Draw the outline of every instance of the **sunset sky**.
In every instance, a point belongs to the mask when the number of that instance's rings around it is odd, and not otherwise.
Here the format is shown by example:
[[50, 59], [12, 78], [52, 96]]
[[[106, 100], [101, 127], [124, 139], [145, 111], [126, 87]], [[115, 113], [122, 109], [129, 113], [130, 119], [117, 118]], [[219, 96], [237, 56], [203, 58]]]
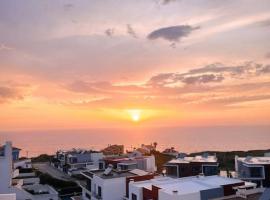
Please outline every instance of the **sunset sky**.
[[0, 127], [7, 130], [18, 129], [70, 128], [154, 126], [270, 125], [270, 0], [264, 0], [133, 0], [63, 0], [59, 1], [15, 0], [0, 1]]

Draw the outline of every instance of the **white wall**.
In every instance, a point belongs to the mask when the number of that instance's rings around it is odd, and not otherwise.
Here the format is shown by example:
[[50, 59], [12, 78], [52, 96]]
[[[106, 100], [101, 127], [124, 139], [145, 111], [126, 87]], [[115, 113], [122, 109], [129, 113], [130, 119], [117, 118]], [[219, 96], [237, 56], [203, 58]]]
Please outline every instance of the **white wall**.
[[27, 178], [23, 179], [23, 184], [39, 184], [40, 182], [40, 181], [39, 177], [34, 177], [36, 178]]
[[19, 173], [19, 177], [18, 175], [19, 178], [30, 177], [35, 177], [36, 176], [35, 172], [30, 172], [28, 173]]
[[[103, 179], [99, 177], [94, 175], [92, 181], [91, 190], [92, 195], [98, 192], [98, 187], [99, 185], [102, 189], [102, 199], [105, 200], [119, 200], [123, 198], [126, 194], [126, 178], [124, 177], [107, 179]], [[83, 187], [83, 195], [82, 193], [83, 200], [88, 200], [88, 198], [86, 198], [85, 193], [87, 192]], [[93, 196], [92, 199], [95, 199]]]
[[186, 194], [186, 195], [171, 194], [167, 193], [162, 190], [159, 190], [159, 200], [184, 200], [182, 199], [187, 200], [199, 200], [201, 199], [200, 194], [200, 192]]
[[97, 153], [93, 153], [91, 154], [91, 158], [95, 165], [99, 163], [99, 160], [103, 158], [104, 157], [103, 153], [99, 152]]
[[12, 178], [13, 174], [12, 167], [12, 146], [11, 142], [6, 142], [4, 153], [4, 156], [0, 156], [0, 193], [7, 193], [9, 192], [4, 192], [10, 190], [8, 189], [11, 185]]
[[82, 199], [84, 200], [88, 200], [90, 199], [86, 197], [86, 193], [90, 194], [88, 195], [91, 196], [91, 192], [90, 192], [84, 188], [82, 188]]
[[[183, 195], [174, 194], [170, 194], [163, 191], [165, 190], [160, 189], [162, 190], [159, 190], [159, 200], [199, 200], [201, 199], [200, 194], [199, 192]], [[143, 194], [142, 190], [144, 190], [140, 187], [137, 187], [132, 184], [134, 183], [130, 183], [129, 186], [129, 200], [131, 200], [132, 196], [130, 195], [133, 193], [137, 195], [138, 200], [143, 200]]]
[[10, 193], [15, 193], [16, 195], [16, 200], [22, 200], [29, 199], [33, 199], [33, 196], [29, 193], [22, 189], [14, 187], [13, 186], [10, 190]]
[[14, 163], [14, 169], [19, 168], [17, 167], [26, 168], [32, 168], [32, 166], [31, 159], [26, 159], [24, 160], [19, 160], [15, 162]]
[[0, 194], [0, 200], [16, 200], [16, 194]]
[[47, 200], [51, 199], [54, 200], [58, 200], [58, 194], [53, 188], [48, 185], [44, 185], [36, 184], [34, 185], [24, 186], [25, 189], [34, 190], [36, 192], [41, 191], [45, 191], [49, 192], [49, 194], [45, 194], [31, 195], [33, 198], [33, 200]]
[[156, 166], [155, 159], [154, 155], [152, 155], [146, 158], [146, 160], [147, 167], [146, 171], [151, 172], [155, 172], [156, 170]]
[[138, 199], [139, 200], [143, 200], [143, 195], [142, 188], [140, 187], [135, 187], [131, 181], [129, 184], [129, 199], [132, 200], [132, 193], [136, 195]]
[[115, 178], [107, 180], [105, 180], [104, 184], [104, 188], [102, 188], [103, 192], [103, 200], [118, 200], [123, 198], [126, 194], [126, 178], [124, 177], [120, 178]]

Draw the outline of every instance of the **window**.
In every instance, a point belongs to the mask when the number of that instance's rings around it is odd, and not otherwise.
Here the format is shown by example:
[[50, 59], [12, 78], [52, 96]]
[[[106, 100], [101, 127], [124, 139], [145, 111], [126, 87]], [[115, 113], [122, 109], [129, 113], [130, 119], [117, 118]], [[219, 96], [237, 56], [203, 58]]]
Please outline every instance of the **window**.
[[175, 176], [176, 178], [177, 174], [177, 166], [166, 166], [166, 172], [168, 176]]
[[91, 179], [87, 179], [86, 184], [87, 182], [86, 187], [86, 189], [90, 191], [91, 191]]
[[137, 200], [137, 195], [133, 193], [132, 194], [132, 200]]
[[70, 158], [70, 163], [77, 163], [78, 161], [78, 160], [75, 156], [74, 158]]
[[120, 165], [121, 170], [127, 170], [128, 168], [128, 166], [126, 165]]
[[250, 167], [250, 177], [254, 178], [261, 177], [262, 177], [262, 168], [260, 167]]
[[193, 176], [198, 175], [202, 172], [201, 167], [202, 166], [192, 166], [192, 175], [195, 175]]
[[218, 173], [218, 167], [216, 166], [203, 166], [203, 172], [205, 176], [217, 175]]
[[85, 193], [85, 196], [89, 199], [91, 200], [91, 196], [87, 193]]
[[98, 196], [101, 197], [102, 197], [102, 189], [99, 185], [98, 187]]
[[99, 169], [103, 169], [104, 167], [103, 163], [101, 161], [99, 164]]

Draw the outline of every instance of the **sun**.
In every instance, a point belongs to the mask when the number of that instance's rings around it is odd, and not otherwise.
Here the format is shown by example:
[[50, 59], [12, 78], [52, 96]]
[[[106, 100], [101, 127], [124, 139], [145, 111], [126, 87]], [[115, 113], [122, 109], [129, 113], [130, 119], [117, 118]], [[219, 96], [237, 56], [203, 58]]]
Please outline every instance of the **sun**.
[[140, 120], [140, 115], [138, 114], [134, 114], [131, 116], [133, 121], [135, 121], [135, 122]]
[[128, 112], [130, 116], [132, 121], [137, 122], [141, 120], [141, 115], [142, 111], [138, 109], [130, 109], [132, 110], [128, 110]]

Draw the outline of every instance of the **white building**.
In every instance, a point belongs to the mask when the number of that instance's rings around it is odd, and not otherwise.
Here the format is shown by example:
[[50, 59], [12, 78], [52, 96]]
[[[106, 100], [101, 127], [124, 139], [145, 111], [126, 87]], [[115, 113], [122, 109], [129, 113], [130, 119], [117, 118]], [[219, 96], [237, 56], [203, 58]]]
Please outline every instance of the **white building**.
[[81, 185], [82, 189], [82, 200], [96, 200], [100, 199], [107, 200], [118, 200], [122, 199], [128, 195], [127, 188], [128, 190], [128, 185], [129, 181], [134, 180], [145, 180], [150, 179], [154, 177], [153, 175], [141, 170], [136, 169], [134, 170], [117, 171], [112, 169], [112, 166], [108, 166], [110, 167], [105, 170], [100, 170], [85, 172], [81, 172], [87, 179], [87, 185]]
[[34, 184], [32, 185], [28, 185], [23, 187], [24, 190], [31, 194], [33, 200], [58, 200], [58, 192], [56, 191], [51, 187], [48, 185]]
[[17, 200], [58, 200], [58, 193], [51, 187], [47, 185], [42, 185], [34, 183], [35, 184], [25, 186], [24, 183], [24, 178], [17, 179], [13, 179], [14, 177], [18, 177], [20, 174], [18, 169], [14, 171], [13, 172], [12, 150], [12, 146], [11, 142], [6, 142], [4, 150], [0, 156], [0, 200], [13, 200], [14, 198]]
[[196, 176], [202, 174], [206, 176], [218, 175], [218, 164], [217, 158], [214, 154], [214, 156], [207, 155], [209, 154], [205, 154], [203, 155], [198, 155], [193, 157], [189, 156], [181, 156], [175, 159], [173, 159], [166, 163], [164, 166], [167, 176], [178, 178], [192, 176]]
[[114, 170], [115, 169], [126, 170], [138, 169], [153, 173], [154, 172], [155, 172], [157, 168], [156, 166], [155, 159], [154, 155], [146, 156], [141, 155], [140, 153], [134, 152], [128, 155], [130, 157], [122, 157], [104, 158], [103, 161], [101, 161], [105, 167], [109, 165], [109, 164], [113, 165]]
[[10, 142], [7, 142], [4, 148], [4, 150], [0, 156], [0, 194], [3, 193], [10, 193], [11, 191], [12, 180], [13, 176], [12, 163], [12, 146]]
[[238, 179], [227, 178], [218, 176], [198, 176], [199, 177], [176, 178], [178, 179], [167, 177], [157, 177], [153, 179], [144, 181], [134, 182], [129, 182], [129, 200], [142, 200], [146, 199], [161, 200], [206, 200], [219, 198], [220, 199], [224, 199], [230, 197], [237, 197], [236, 193], [236, 189], [241, 186], [245, 186], [245, 182]]
[[82, 171], [94, 169], [98, 169], [99, 167], [99, 160], [103, 158], [104, 156], [102, 152], [89, 150], [77, 149], [73, 149], [69, 151], [63, 151], [61, 150], [57, 152], [55, 157], [57, 162], [54, 162], [53, 165], [63, 171], [71, 175], [76, 174], [80, 174]]
[[37, 178], [35, 171], [31, 168], [22, 168], [14, 170], [13, 175], [13, 182], [16, 181], [18, 182], [21, 181], [22, 185], [28, 185], [39, 184], [40, 182], [40, 180], [38, 176]]
[[245, 157], [241, 157], [235, 156], [235, 168], [237, 177], [242, 180], [251, 181], [255, 183], [259, 186], [270, 187], [270, 157], [250, 157], [252, 156]]
[[25, 168], [23, 169], [28, 168], [32, 168], [32, 164], [31, 159], [21, 159], [23, 160], [19, 159], [21, 160], [17, 160], [13, 162], [14, 169], [21, 168]]

